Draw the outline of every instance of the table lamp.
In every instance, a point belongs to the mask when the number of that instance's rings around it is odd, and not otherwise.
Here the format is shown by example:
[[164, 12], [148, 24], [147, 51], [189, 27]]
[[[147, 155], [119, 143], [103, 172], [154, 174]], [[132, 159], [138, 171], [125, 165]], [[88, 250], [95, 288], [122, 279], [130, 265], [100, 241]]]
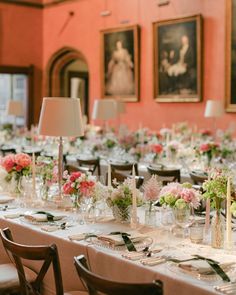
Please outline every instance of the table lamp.
[[58, 175], [59, 195], [59, 199], [62, 200], [62, 181], [63, 153], [63, 144], [62, 137], [66, 137], [83, 136], [84, 132], [80, 103], [80, 99], [71, 98], [51, 97], [44, 98], [40, 115], [39, 126], [39, 134], [48, 136], [59, 137], [58, 165]]
[[216, 129], [216, 118], [217, 118], [221, 117], [224, 113], [224, 108], [222, 102], [218, 100], [207, 100], [204, 116], [207, 118], [213, 118], [213, 134], [215, 137]]
[[7, 115], [15, 116], [14, 117], [14, 129], [16, 129], [16, 121], [17, 117], [24, 117], [24, 110], [22, 101], [16, 100], [9, 100], [7, 106]]
[[117, 117], [117, 108], [116, 101], [113, 99], [98, 99], [94, 101], [92, 116], [93, 121], [94, 120], [99, 119], [97, 120], [102, 120], [105, 126], [105, 129], [107, 129], [106, 126], [107, 122], [109, 119], [113, 119]]

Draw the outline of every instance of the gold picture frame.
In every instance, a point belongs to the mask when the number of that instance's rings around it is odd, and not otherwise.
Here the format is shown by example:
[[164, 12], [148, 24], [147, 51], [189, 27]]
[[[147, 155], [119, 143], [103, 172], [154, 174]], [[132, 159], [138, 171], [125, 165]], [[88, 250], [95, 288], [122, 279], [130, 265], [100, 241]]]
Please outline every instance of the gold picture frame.
[[226, 84], [225, 91], [225, 106], [226, 112], [236, 112], [236, 91], [235, 87], [236, 81], [236, 74], [235, 70], [233, 73], [232, 68], [236, 68], [236, 58], [232, 59], [233, 53], [234, 50], [234, 57], [236, 53], [236, 51], [232, 48], [236, 46], [236, 39], [235, 37], [233, 41], [233, 37], [236, 33], [236, 17], [234, 17], [235, 18], [232, 17], [235, 12], [235, 16], [236, 16], [236, 1], [234, 0], [226, 0], [226, 56], [226, 61], [225, 86]]
[[202, 98], [202, 19], [201, 15], [195, 15], [186, 17], [168, 20], [160, 21], [153, 23], [153, 48], [154, 68], [153, 72], [154, 86], [154, 99], [158, 102], [200, 102]]
[[101, 33], [101, 98], [112, 98], [121, 100], [127, 102], [137, 102], [139, 99], [139, 37], [139, 25], [129, 26], [102, 30]]

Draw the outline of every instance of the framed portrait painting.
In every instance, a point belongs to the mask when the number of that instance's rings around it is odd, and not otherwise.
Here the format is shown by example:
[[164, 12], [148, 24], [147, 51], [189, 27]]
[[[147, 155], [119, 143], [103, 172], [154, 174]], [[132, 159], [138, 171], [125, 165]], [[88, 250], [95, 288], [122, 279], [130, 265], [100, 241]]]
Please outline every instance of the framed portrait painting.
[[226, 104], [226, 111], [229, 112], [236, 112], [236, 56], [236, 0], [226, 0], [226, 56], [226, 76], [225, 74], [226, 79], [225, 83], [226, 87], [226, 96], [225, 100]]
[[177, 19], [157, 22], [153, 24], [154, 59], [154, 97], [157, 102], [200, 102], [202, 98], [201, 88], [202, 90], [201, 79], [202, 64], [201, 39], [201, 33], [202, 19], [200, 15], [199, 15]]
[[137, 25], [131, 26], [105, 30], [101, 31], [101, 86], [102, 92], [101, 94], [103, 98], [113, 98], [125, 101], [132, 102], [138, 101], [139, 97], [139, 28]]

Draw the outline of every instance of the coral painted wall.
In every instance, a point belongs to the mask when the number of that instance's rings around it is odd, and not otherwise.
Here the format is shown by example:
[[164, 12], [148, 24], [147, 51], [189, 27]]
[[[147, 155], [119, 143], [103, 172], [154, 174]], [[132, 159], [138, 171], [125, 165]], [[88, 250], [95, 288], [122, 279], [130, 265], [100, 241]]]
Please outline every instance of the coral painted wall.
[[[224, 100], [225, 84], [224, 80], [225, 72], [225, 0], [171, 0], [168, 6], [158, 7], [156, 0], [84, 0], [80, 1], [71, 1], [41, 10], [0, 4], [1, 20], [5, 26], [1, 26], [4, 44], [0, 46], [0, 64], [35, 64], [38, 70], [37, 87], [41, 84], [42, 90], [34, 92], [38, 103], [35, 107], [35, 116], [38, 117], [41, 102], [40, 97], [46, 94], [45, 84], [47, 64], [52, 55], [60, 49], [67, 46], [77, 49], [86, 57], [88, 65], [90, 78], [90, 111], [92, 111], [93, 100], [100, 97], [100, 30], [136, 24], [140, 24], [141, 30], [140, 87], [141, 93], [139, 103], [127, 103], [127, 113], [121, 117], [122, 123], [126, 123], [132, 128], [138, 127], [140, 123], [151, 128], [156, 128], [173, 123], [187, 120], [193, 124], [197, 123], [200, 127], [211, 126], [211, 121], [203, 117], [206, 99], [217, 99]], [[185, 16], [203, 14], [203, 101], [199, 103], [156, 103], [153, 98], [153, 63], [152, 22]], [[218, 121], [218, 125], [224, 128], [228, 126], [230, 122], [234, 121], [236, 114], [226, 114]], [[100, 12], [104, 10], [111, 10], [111, 16], [101, 17]], [[69, 18], [69, 11], [74, 11], [74, 16]], [[41, 69], [43, 73], [43, 84], [40, 78]], [[10, 16], [14, 12], [14, 21]], [[7, 12], [8, 16], [4, 16], [3, 12]]]
[[0, 3], [0, 65], [19, 66], [27, 67], [33, 64], [35, 68], [34, 77], [34, 115], [37, 116], [39, 111], [39, 102], [42, 96], [42, 55], [43, 49], [42, 26], [42, 17], [43, 15], [41, 10], [32, 8], [13, 5], [9, 5]]

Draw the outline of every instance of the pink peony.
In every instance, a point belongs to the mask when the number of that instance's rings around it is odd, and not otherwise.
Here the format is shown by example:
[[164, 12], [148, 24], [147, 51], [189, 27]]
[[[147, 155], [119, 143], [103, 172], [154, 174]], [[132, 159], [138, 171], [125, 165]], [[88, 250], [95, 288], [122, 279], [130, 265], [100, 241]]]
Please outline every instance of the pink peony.
[[171, 182], [173, 183], [170, 183], [162, 188], [160, 192], [160, 196], [165, 196], [163, 195], [169, 194], [173, 195], [177, 197], [180, 197], [181, 193], [183, 189], [183, 188], [180, 183], [175, 182]]
[[15, 162], [17, 166], [22, 166], [20, 167], [25, 168], [31, 165], [31, 157], [29, 155], [22, 153], [18, 153], [20, 154], [15, 155]]
[[15, 155], [11, 154], [10, 154], [6, 156], [2, 159], [1, 164], [6, 171], [9, 172], [12, 170], [15, 164]]
[[200, 151], [205, 152], [209, 151], [210, 149], [211, 151], [211, 147], [208, 143], [206, 144], [201, 144], [200, 149]]
[[187, 188], [183, 188], [181, 193], [180, 194], [181, 198], [187, 203], [191, 203], [192, 204], [194, 208], [197, 208], [198, 207], [200, 203], [199, 202], [199, 197], [196, 191], [192, 189]]
[[81, 172], [75, 172], [71, 173], [71, 174], [70, 178], [69, 178], [71, 182], [73, 182], [80, 177], [81, 177]]

